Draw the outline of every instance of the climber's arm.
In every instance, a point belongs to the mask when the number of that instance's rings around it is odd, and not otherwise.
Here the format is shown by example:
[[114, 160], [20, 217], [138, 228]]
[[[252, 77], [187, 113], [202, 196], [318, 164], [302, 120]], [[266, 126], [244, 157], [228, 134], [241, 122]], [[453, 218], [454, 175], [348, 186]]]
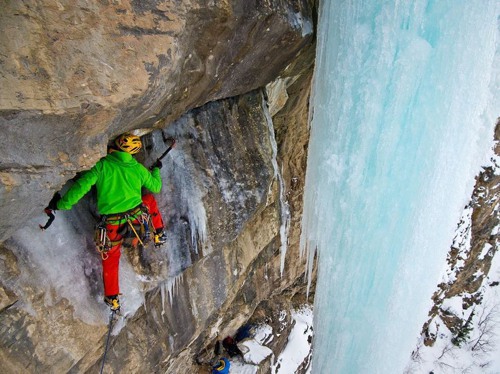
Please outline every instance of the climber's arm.
[[82, 198], [91, 188], [97, 181], [98, 175], [95, 167], [83, 173], [58, 202], [56, 207], [61, 210], [68, 210]]
[[154, 167], [152, 171], [150, 173], [145, 167], [144, 169], [144, 173], [143, 186], [153, 193], [159, 193], [162, 187], [162, 182], [159, 168], [158, 167]]

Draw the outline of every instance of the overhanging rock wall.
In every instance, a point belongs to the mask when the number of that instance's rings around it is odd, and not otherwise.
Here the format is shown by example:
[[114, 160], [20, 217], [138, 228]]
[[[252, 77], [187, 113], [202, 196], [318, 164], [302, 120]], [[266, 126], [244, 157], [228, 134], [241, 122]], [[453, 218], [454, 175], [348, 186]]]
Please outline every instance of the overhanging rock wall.
[[6, 2], [0, 14], [0, 63], [2, 92], [0, 97], [1, 165], [0, 184], [2, 212], [0, 240], [7, 238], [21, 221], [38, 213], [54, 192], [74, 173], [91, 166], [104, 154], [108, 139], [124, 131], [139, 128], [161, 128], [189, 110], [211, 101], [245, 93], [269, 83], [312, 38], [311, 10], [306, 0], [274, 1], [99, 1], [81, 2], [65, 1], [53, 2], [32, 0], [25, 2]]
[[[5, 37], [0, 43], [2, 93], [0, 97], [1, 164], [0, 195], [3, 212], [0, 253], [0, 357], [8, 372], [98, 372], [105, 342], [107, 316], [103, 302], [99, 258], [92, 245], [92, 229], [96, 216], [92, 192], [70, 212], [58, 212], [54, 225], [42, 234], [35, 225], [46, 218], [40, 214], [52, 194], [76, 173], [89, 167], [104, 154], [108, 139], [125, 130], [141, 129], [146, 152], [139, 156], [146, 166], [165, 149], [164, 137], [175, 136], [177, 147], [166, 157], [162, 171], [164, 189], [157, 197], [168, 227], [169, 242], [159, 250], [123, 251], [120, 273], [125, 310], [130, 312], [125, 325], [117, 326], [105, 368], [112, 372], [204, 372], [215, 340], [233, 332], [259, 309], [277, 299], [281, 305], [304, 293], [304, 261], [300, 258], [298, 246], [308, 134], [308, 103], [314, 58], [313, 5], [306, 1], [239, 1], [201, 1], [41, 2], [8, 3], [0, 16], [0, 24]], [[285, 257], [280, 236], [284, 213], [277, 170], [282, 174], [284, 199], [291, 216]]]

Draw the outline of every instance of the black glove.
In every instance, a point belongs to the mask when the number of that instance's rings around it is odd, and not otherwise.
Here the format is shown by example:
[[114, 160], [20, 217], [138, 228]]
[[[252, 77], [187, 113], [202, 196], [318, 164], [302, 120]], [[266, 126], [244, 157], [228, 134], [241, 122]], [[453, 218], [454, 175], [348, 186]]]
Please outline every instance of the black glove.
[[58, 201], [61, 199], [61, 196], [59, 192], [56, 192], [50, 201], [49, 204], [46, 209], [48, 209], [54, 211], [58, 209], [57, 206]]
[[151, 166], [151, 170], [156, 167], [160, 169], [162, 168], [162, 162], [160, 160], [156, 160], [154, 164]]

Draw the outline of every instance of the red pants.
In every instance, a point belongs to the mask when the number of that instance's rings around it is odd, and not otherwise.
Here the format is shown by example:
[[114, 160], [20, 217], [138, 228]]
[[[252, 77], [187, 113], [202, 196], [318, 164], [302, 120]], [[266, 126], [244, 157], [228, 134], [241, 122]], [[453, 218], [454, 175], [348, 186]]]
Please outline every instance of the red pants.
[[[107, 258], [102, 260], [104, 292], [105, 296], [113, 296], [119, 294], [119, 261], [121, 254], [121, 243], [112, 247], [107, 253]], [[163, 222], [157, 206], [156, 200], [152, 194], [147, 194], [142, 197], [143, 203], [148, 209], [152, 219], [154, 231], [163, 229]], [[116, 225], [108, 224], [106, 227], [108, 238], [109, 236], [110, 241], [121, 241], [122, 237], [118, 232], [122, 225]]]

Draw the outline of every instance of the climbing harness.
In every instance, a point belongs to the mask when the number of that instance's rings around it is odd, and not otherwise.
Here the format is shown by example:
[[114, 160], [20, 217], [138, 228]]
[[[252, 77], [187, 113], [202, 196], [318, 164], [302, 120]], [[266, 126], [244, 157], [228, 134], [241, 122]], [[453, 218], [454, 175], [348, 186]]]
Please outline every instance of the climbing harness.
[[106, 341], [105, 348], [102, 360], [102, 366], [101, 364], [100, 374], [104, 373], [103, 372], [104, 367], [107, 353], [108, 350], [110, 337], [113, 325], [113, 323], [115, 320], [115, 316], [118, 312], [115, 310], [111, 310], [110, 315], [110, 317], [108, 327], [108, 331]]
[[[95, 242], [97, 251], [101, 254], [102, 259], [105, 260], [108, 258], [108, 251], [115, 246], [122, 243], [126, 239], [133, 237], [137, 238], [140, 244], [144, 247], [151, 239], [151, 234], [150, 227], [153, 227], [151, 215], [149, 213], [147, 208], [141, 204], [137, 207], [124, 213], [106, 216], [106, 215], [101, 216], [101, 219], [96, 226], [95, 235]], [[109, 224], [119, 226], [118, 230], [120, 233], [121, 239], [114, 241], [110, 240], [107, 231], [107, 226]], [[133, 235], [129, 235], [131, 231]]]

